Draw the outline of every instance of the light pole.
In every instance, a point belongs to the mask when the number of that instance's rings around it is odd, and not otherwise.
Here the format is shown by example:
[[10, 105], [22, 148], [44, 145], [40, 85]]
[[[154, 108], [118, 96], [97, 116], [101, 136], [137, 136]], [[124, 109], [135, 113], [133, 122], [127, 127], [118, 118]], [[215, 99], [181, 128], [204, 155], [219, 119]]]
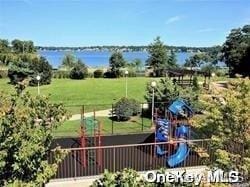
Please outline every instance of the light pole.
[[125, 79], [126, 83], [125, 82], [126, 86], [125, 84], [126, 89], [126, 99], [127, 97], [127, 81], [128, 71], [126, 69], [125, 73], [125, 77], [126, 81]]
[[154, 102], [155, 92], [154, 94], [155, 91], [156, 83], [154, 80], [152, 83], [151, 81], [152, 93], [152, 108], [151, 113], [152, 111], [151, 116], [152, 114], [151, 119], [151, 123], [153, 129], [154, 119]]
[[[209, 77], [208, 86], [208, 90], [210, 90], [210, 82], [211, 84], [210, 75]], [[217, 75], [213, 72], [212, 71], [211, 76], [212, 78], [216, 76]]]
[[40, 75], [37, 75], [36, 78], [38, 85], [38, 95], [40, 95], [40, 85], [39, 85], [41, 77]]

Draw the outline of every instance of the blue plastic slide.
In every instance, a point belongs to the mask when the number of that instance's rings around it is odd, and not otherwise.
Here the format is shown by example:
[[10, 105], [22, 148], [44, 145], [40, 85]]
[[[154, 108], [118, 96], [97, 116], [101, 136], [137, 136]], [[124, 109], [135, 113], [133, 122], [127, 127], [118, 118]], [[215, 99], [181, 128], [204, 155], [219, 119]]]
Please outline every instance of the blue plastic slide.
[[173, 167], [177, 165], [185, 160], [189, 153], [189, 149], [186, 143], [180, 143], [177, 151], [174, 155], [171, 155], [168, 159], [168, 165], [171, 167]]
[[[179, 148], [178, 146], [177, 152], [169, 157], [167, 162], [170, 167], [173, 167], [179, 164], [184, 161], [189, 154], [189, 149], [187, 144], [185, 143], [179, 143]], [[183, 125], [183, 126], [178, 127], [176, 131], [176, 132], [178, 138], [183, 137], [181, 138], [186, 137], [187, 139], [188, 131], [188, 127], [187, 127]]]
[[156, 145], [156, 152], [158, 156], [162, 156], [166, 154], [168, 152], [163, 150], [162, 150], [160, 146], [158, 145]]

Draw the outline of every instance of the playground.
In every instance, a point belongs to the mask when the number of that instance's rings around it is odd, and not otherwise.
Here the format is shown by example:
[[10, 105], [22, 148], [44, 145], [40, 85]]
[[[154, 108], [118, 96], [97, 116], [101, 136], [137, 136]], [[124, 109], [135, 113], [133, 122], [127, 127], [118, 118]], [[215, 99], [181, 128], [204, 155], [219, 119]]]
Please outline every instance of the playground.
[[[209, 148], [209, 140], [192, 140], [192, 128], [190, 123], [190, 119], [194, 115], [192, 108], [189, 107], [183, 99], [179, 98], [174, 101], [165, 108], [164, 112], [156, 110], [155, 108], [153, 117], [154, 123], [154, 129], [152, 132], [123, 135], [117, 135], [103, 136], [102, 129], [102, 123], [96, 119], [95, 115], [86, 117], [82, 112], [79, 134], [79, 138], [64, 138], [56, 139], [53, 146], [59, 145], [69, 152], [63, 162], [60, 164], [55, 178], [70, 178], [75, 177], [97, 175], [103, 173], [105, 168], [111, 171], [116, 171], [125, 168], [132, 168], [138, 171], [142, 171], [163, 168], [170, 168], [194, 166], [198, 166], [208, 162], [212, 154]], [[54, 152], [51, 152], [51, 159]]]

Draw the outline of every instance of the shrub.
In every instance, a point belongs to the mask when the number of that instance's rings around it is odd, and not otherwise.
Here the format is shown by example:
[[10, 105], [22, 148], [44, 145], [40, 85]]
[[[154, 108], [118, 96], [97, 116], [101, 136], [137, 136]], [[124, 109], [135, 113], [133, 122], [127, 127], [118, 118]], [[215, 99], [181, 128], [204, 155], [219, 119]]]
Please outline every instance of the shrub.
[[116, 76], [113, 72], [109, 71], [108, 71], [104, 73], [104, 78], [116, 78]]
[[132, 111], [132, 116], [133, 116], [137, 115], [140, 111], [140, 104], [137, 100], [133, 99], [129, 99], [130, 107]]
[[228, 69], [219, 69], [219, 68], [215, 70], [215, 72], [216, 76], [220, 77], [224, 77], [225, 76], [228, 74]]
[[103, 70], [99, 69], [98, 69], [94, 71], [94, 78], [102, 78], [103, 76]]
[[[136, 171], [132, 169], [131, 169], [126, 168], [121, 171], [118, 171], [114, 173], [110, 172], [107, 170], [105, 170], [103, 176], [99, 179], [95, 180], [91, 186], [94, 187], [100, 187], [98, 186], [109, 187], [111, 186], [116, 187], [131, 187], [129, 186], [137, 187], [141, 186], [146, 187], [155, 187], [162, 186], [166, 187], [175, 186], [180, 186], [179, 183], [172, 183], [166, 182], [163, 184], [162, 182], [158, 183], [156, 182], [152, 182], [152, 183], [145, 180], [145, 178]], [[161, 174], [165, 174], [166, 172], [166, 170], [162, 168], [158, 170], [157, 173]], [[193, 186], [192, 184], [184, 183], [184, 186]]]
[[63, 78], [69, 78], [70, 71], [57, 70], [53, 72], [53, 78], [60, 78], [58, 79]]
[[[135, 71], [131, 69], [129, 70], [128, 71], [128, 75], [127, 76], [130, 77], [136, 77], [137, 76], [136, 71]], [[121, 71], [120, 75], [123, 77], [125, 77], [126, 75], [125, 76], [125, 71]]]
[[8, 76], [8, 70], [0, 70], [0, 78], [7, 78]]
[[76, 64], [75, 64], [73, 68], [70, 72], [70, 78], [72, 79], [76, 79], [80, 80], [81, 79], [85, 79], [88, 75], [88, 70], [85, 64], [84, 64], [79, 58]]
[[115, 173], [112, 173], [107, 170], [104, 171], [103, 177], [99, 178], [101, 179], [96, 180], [93, 182], [92, 187], [105, 186], [105, 187], [112, 186], [144, 186], [144, 182], [142, 177], [134, 170], [125, 168], [123, 171], [119, 171]]
[[78, 67], [74, 67], [70, 72], [70, 78], [73, 79], [84, 79], [84, 72], [83, 71], [80, 67], [76, 66]]
[[135, 71], [131, 70], [130, 69], [128, 76], [129, 77], [137, 77], [137, 75]]
[[115, 104], [114, 109], [114, 111], [118, 121], [124, 121], [128, 120], [131, 116], [136, 115], [138, 114], [140, 110], [140, 106], [139, 102], [134, 99], [122, 98]]
[[200, 88], [197, 76], [194, 76], [192, 85], [193, 87], [194, 92], [195, 91], [199, 91], [200, 89]]
[[73, 79], [78, 79], [78, 80], [86, 78], [88, 74], [87, 69], [87, 68], [77, 64], [77, 66], [76, 64], [70, 72], [70, 78]]

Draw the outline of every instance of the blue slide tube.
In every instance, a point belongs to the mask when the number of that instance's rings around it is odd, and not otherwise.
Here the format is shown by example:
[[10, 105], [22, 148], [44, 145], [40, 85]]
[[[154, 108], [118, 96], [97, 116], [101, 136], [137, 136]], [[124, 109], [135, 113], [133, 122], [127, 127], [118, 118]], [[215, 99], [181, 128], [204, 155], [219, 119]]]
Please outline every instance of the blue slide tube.
[[[187, 143], [179, 143], [179, 148], [178, 146], [177, 152], [169, 157], [167, 162], [170, 167], [173, 167], [179, 164], [185, 160], [189, 154], [189, 149]], [[188, 129], [188, 127], [182, 126], [177, 129], [177, 133], [179, 137], [183, 137], [183, 136], [187, 135]]]

